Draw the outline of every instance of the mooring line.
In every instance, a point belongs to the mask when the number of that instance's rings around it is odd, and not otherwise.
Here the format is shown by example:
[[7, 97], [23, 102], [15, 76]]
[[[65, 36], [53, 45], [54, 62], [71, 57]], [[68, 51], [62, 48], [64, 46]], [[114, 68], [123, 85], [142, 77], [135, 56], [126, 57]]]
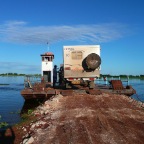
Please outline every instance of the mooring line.
[[136, 95], [137, 99], [141, 102], [144, 103], [144, 101], [142, 101], [139, 97], [137, 93]]

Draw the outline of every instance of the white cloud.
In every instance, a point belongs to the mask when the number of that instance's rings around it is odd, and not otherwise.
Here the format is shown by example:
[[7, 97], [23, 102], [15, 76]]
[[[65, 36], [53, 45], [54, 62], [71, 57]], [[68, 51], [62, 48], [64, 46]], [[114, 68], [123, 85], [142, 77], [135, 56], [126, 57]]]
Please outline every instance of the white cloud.
[[69, 26], [65, 25], [57, 26], [29, 26], [26, 22], [20, 21], [11, 21], [13, 22], [9, 22], [0, 25], [0, 41], [3, 41], [13, 43], [32, 44], [42, 44], [47, 42], [52, 43], [63, 41], [71, 40], [72, 41], [79, 41], [77, 42], [85, 41], [83, 42], [89, 41], [93, 43], [98, 43], [111, 41], [120, 38], [124, 36], [124, 32], [126, 31], [126, 27], [125, 25], [116, 23], [117, 24], [112, 23], [108, 24], [104, 24], [86, 25], [79, 25]]

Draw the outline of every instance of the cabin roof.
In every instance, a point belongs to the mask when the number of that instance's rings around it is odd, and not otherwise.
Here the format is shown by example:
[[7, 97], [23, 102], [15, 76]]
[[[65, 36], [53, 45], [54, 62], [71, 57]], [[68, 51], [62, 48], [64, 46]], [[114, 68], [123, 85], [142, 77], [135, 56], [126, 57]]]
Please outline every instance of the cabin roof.
[[43, 54], [40, 55], [43, 56], [53, 56], [55, 55], [51, 52], [47, 52]]

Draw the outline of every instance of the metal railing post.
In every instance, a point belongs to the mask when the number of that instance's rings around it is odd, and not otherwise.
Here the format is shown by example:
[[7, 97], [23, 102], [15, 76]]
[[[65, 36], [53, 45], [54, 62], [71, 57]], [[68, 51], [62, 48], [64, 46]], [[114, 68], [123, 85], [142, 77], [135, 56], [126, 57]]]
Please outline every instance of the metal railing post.
[[127, 76], [127, 85], [129, 85], [129, 76]]

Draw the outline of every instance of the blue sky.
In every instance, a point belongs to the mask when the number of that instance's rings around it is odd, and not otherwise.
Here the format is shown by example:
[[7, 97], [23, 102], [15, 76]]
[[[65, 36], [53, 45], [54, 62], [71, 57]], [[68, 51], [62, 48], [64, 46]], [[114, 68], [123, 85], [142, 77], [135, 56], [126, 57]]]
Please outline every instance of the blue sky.
[[[144, 24], [144, 0], [124, 0], [126, 1], [118, 0], [0, 0], [0, 73], [4, 73], [11, 72], [31, 74], [37, 73], [41, 73], [41, 59], [40, 55], [48, 51], [54, 52], [55, 58], [53, 63], [59, 65], [63, 63], [63, 54], [62, 49], [64, 45], [101, 45], [101, 57], [102, 61], [101, 68], [101, 73], [103, 74], [120, 75], [118, 74], [137, 75], [144, 74]], [[48, 49], [47, 41], [50, 44]]]

